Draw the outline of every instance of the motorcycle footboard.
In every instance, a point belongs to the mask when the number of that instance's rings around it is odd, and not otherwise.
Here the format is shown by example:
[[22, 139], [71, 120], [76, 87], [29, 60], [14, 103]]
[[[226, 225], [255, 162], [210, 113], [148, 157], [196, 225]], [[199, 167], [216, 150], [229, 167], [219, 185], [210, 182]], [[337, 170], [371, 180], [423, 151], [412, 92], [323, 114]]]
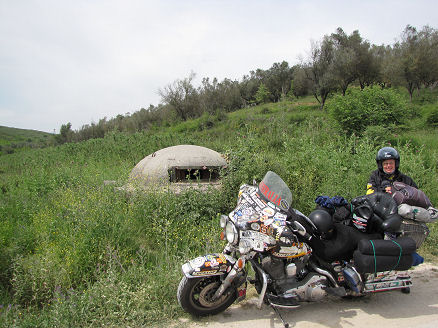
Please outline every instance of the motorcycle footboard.
[[391, 280], [365, 282], [364, 287], [364, 291], [365, 293], [369, 293], [387, 291], [406, 288], [412, 286], [412, 281], [410, 277], [409, 277], [404, 278]]

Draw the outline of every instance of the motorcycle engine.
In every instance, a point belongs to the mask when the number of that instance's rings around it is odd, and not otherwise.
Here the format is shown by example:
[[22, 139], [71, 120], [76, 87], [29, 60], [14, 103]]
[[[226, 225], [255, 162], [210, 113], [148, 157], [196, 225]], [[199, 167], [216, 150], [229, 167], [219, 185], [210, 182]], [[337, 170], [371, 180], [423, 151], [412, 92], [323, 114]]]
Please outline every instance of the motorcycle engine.
[[305, 267], [305, 257], [292, 260], [286, 260], [268, 256], [262, 259], [262, 269], [269, 274], [273, 281], [272, 286], [277, 294], [277, 295], [286, 294], [291, 294], [296, 296], [303, 301], [317, 301], [326, 296], [327, 278], [324, 276], [313, 272], [309, 272]]
[[316, 273], [310, 273], [295, 287], [290, 289], [285, 292], [287, 294], [295, 294], [300, 300], [305, 301], [318, 301], [325, 297], [328, 293], [324, 290], [327, 286], [327, 277], [323, 276]]

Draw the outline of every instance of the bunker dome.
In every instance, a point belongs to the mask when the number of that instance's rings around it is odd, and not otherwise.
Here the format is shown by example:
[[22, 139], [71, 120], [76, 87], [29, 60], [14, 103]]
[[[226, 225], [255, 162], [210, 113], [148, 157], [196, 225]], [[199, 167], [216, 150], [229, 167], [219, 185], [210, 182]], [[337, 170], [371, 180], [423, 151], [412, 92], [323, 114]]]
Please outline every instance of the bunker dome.
[[174, 186], [179, 189], [189, 185], [218, 185], [219, 173], [221, 168], [225, 168], [227, 164], [226, 160], [217, 152], [208, 148], [194, 145], [178, 145], [159, 150], [149, 155], [140, 161], [133, 169], [130, 174], [129, 179], [130, 183], [137, 187], [148, 188], [146, 187]]

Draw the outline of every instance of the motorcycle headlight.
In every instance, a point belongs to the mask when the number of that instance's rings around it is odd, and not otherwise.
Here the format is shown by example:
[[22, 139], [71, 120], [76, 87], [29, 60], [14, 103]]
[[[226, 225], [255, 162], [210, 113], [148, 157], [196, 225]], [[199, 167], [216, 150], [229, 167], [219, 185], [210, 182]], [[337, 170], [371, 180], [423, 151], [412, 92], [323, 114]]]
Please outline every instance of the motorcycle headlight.
[[226, 224], [228, 220], [228, 216], [224, 215], [221, 215], [220, 218], [220, 226], [221, 228], [225, 228]]
[[249, 242], [245, 240], [244, 240], [239, 243], [239, 251], [241, 254], [245, 254], [249, 252], [251, 250], [251, 246]]
[[238, 234], [237, 230], [235, 226], [232, 222], [229, 221], [226, 226], [225, 230], [227, 241], [232, 244], [236, 244], [238, 241]]

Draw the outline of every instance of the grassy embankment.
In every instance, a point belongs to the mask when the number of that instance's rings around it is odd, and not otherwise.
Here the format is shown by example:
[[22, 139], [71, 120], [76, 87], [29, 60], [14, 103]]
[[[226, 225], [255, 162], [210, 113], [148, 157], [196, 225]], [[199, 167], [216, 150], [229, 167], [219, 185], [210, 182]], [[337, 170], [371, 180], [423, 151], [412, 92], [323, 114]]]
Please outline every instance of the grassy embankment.
[[[402, 153], [401, 170], [415, 179], [434, 204], [438, 204], [438, 145], [435, 129], [424, 129], [424, 117], [421, 113], [422, 106], [416, 105], [416, 113], [406, 125], [405, 130], [389, 135], [384, 142], [344, 135], [310, 97], [302, 100], [257, 106], [221, 116], [207, 116], [166, 128], [130, 135], [118, 133], [80, 143], [25, 151], [0, 157], [0, 326], [35, 327], [144, 327], [157, 325], [184, 315], [176, 302], [176, 289], [181, 276], [180, 267], [183, 262], [198, 255], [221, 250], [224, 244], [219, 240], [218, 214], [232, 210], [239, 185], [261, 179], [267, 170], [274, 170], [286, 181], [294, 195], [294, 207], [308, 214], [314, 207], [314, 198], [319, 195], [341, 195], [348, 199], [363, 194], [370, 173], [375, 167], [375, 154], [378, 148], [390, 142]], [[194, 191], [176, 195], [166, 192], [141, 194], [130, 197], [103, 184], [103, 180], [116, 180], [119, 186], [124, 184], [130, 171], [139, 160], [156, 150], [178, 144], [194, 144], [208, 147], [227, 155], [229, 166], [222, 191], [203, 193]], [[430, 261], [437, 256], [438, 232], [436, 226], [430, 225], [431, 235], [419, 252]]]
[[54, 139], [53, 135], [45, 132], [38, 131], [5, 127], [6, 126], [0, 126], [0, 156], [3, 154], [11, 154], [18, 151], [26, 150], [30, 148], [37, 148], [49, 146], [54, 144]]

